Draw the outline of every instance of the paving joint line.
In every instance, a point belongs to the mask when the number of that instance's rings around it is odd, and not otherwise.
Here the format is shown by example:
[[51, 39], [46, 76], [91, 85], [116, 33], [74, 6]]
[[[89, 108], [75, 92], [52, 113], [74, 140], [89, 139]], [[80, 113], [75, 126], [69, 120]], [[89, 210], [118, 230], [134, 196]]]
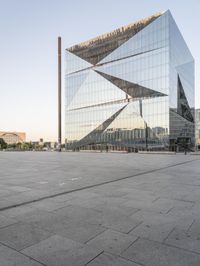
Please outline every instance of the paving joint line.
[[110, 228], [105, 227], [105, 230], [99, 233], [94, 236], [91, 237], [91, 238], [84, 242], [85, 246], [87, 244], [94, 239], [108, 230]]
[[136, 236], [136, 239], [127, 246], [129, 247], [126, 247], [122, 252], [121, 250], [120, 255], [121, 255], [127, 250], [136, 242], [138, 241], [139, 237]]
[[85, 264], [83, 265], [85, 266], [89, 264], [89, 263], [93, 261], [102, 254], [105, 252], [103, 251], [97, 255]]
[[133, 242], [133, 243], [129, 245], [129, 247], [124, 250], [124, 251], [119, 254], [115, 254], [108, 251], [104, 251], [105, 253], [113, 256], [117, 258], [120, 258], [126, 261], [135, 263], [139, 265], [140, 266], [146, 266], [140, 262], [137, 262], [132, 259], [126, 257], [122, 255], [125, 251], [137, 241], [139, 237]]
[[139, 226], [144, 222], [142, 221], [136, 225], [130, 230], [126, 233], [128, 235]]
[[181, 201], [181, 202], [195, 204], [195, 201], [180, 199], [182, 198], [172, 198], [165, 196], [163, 196], [162, 199], [167, 199], [175, 201]]
[[[122, 254], [125, 252], [133, 245], [139, 240], [142, 239], [138, 236], [136, 240], [134, 242], [130, 244], [128, 248], [127, 248], [122, 252], [120, 253], [119, 257], [120, 257], [128, 261], [133, 262], [141, 266], [146, 266], [140, 262], [134, 260], [126, 257]], [[111, 252], [110, 254], [112, 254]]]
[[161, 245], [166, 246], [177, 249], [183, 251], [190, 253], [195, 254], [200, 256], [200, 252], [194, 251], [193, 250], [180, 247], [176, 246], [172, 244], [170, 244], [166, 242], [162, 242], [157, 240], [153, 240], [149, 238], [141, 237], [139, 238], [141, 239], [157, 243]]
[[174, 232], [176, 227], [174, 227], [167, 235], [163, 240], [162, 243], [165, 244], [166, 242], [166, 241], [170, 235]]
[[148, 174], [153, 173], [158, 171], [163, 170], [180, 165], [182, 165], [196, 161], [199, 161], [200, 159], [193, 159], [195, 160], [191, 160], [174, 164], [172, 165], [168, 165], [164, 167], [154, 169], [147, 171], [141, 172], [134, 175], [123, 177], [113, 180], [106, 181], [99, 183], [79, 188], [74, 189], [67, 191], [62, 192], [51, 195], [46, 196], [36, 199], [27, 201], [17, 204], [15, 204], [1, 208], [0, 207], [0, 211], [2, 211], [10, 209], [17, 207], [24, 206], [29, 204], [38, 202], [46, 199], [55, 198], [55, 197], [73, 193], [76, 192], [93, 188], [113, 183], [131, 178], [137, 177], [139, 176]]
[[164, 212], [165, 215], [169, 214], [171, 210], [173, 210], [175, 207], [174, 206], [172, 207], [166, 212]]
[[8, 245], [3, 242], [0, 242], [2, 246], [6, 247], [24, 256], [25, 257], [29, 258], [29, 259], [38, 263], [44, 266], [48, 266], [47, 265], [31, 257], [26, 254], [22, 253], [20, 249], [20, 251]]
[[140, 262], [134, 260], [121, 255], [117, 256], [120, 258], [121, 258], [126, 261], [132, 262], [140, 266], [147, 266], [145, 265]]
[[189, 231], [195, 222], [195, 219], [194, 219], [189, 227], [186, 231], [186, 232], [190, 232]]

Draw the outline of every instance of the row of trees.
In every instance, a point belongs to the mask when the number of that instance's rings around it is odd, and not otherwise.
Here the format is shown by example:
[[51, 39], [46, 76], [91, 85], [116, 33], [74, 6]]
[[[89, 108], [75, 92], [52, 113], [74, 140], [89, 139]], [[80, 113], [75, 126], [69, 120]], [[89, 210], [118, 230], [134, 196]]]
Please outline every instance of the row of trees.
[[8, 144], [1, 138], [0, 139], [0, 150], [23, 150], [21, 151], [28, 150], [26, 151], [31, 150], [35, 150], [39, 151], [44, 150], [49, 148], [49, 145], [47, 143], [41, 144], [29, 142], [20, 143]]

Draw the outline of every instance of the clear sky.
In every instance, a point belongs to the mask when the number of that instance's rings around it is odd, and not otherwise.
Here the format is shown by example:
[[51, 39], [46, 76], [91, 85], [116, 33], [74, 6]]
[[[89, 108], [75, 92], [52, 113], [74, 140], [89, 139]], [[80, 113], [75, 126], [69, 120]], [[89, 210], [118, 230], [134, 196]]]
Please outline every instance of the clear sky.
[[[196, 61], [196, 106], [200, 108], [200, 79], [199, 75], [200, 69], [200, 36], [199, 32], [200, 20], [200, 0], [137, 0], [0, 0], [0, 112], [1, 116], [0, 121], [0, 130], [19, 131], [26, 131], [28, 140], [37, 140], [42, 137], [46, 140], [57, 140], [57, 36], [62, 36], [62, 41], [63, 49], [80, 42], [96, 36], [155, 13], [159, 11], [164, 11], [170, 9]], [[63, 79], [63, 97], [64, 95], [64, 77]]]

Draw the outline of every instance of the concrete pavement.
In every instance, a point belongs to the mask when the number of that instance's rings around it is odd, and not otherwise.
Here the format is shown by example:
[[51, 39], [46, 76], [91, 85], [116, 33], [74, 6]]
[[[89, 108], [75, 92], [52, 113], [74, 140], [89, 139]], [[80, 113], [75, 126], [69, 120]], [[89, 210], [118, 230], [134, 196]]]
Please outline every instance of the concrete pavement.
[[92, 153], [5, 152], [0, 152], [0, 266], [21, 265], [73, 266], [86, 265], [118, 265], [123, 266], [128, 265], [163, 266], [167, 265], [176, 266], [200, 266], [200, 157], [189, 155], [167, 155]]

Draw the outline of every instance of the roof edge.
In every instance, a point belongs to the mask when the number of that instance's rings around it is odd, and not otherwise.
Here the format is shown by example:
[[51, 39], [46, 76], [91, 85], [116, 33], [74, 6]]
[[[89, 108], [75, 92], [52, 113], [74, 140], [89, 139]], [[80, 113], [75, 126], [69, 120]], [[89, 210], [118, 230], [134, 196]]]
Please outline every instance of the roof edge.
[[72, 52], [78, 48], [81, 49], [87, 48], [89, 46], [94, 45], [107, 39], [117, 35], [121, 34], [126, 31], [130, 30], [135, 27], [141, 25], [139, 24], [144, 24], [153, 19], [155, 19], [159, 17], [169, 10], [167, 10], [163, 12], [158, 12], [150, 16], [143, 18], [145, 19], [137, 20], [137, 21], [126, 25], [111, 31], [90, 39], [86, 41], [74, 45], [68, 48], [66, 48], [67, 51]]

